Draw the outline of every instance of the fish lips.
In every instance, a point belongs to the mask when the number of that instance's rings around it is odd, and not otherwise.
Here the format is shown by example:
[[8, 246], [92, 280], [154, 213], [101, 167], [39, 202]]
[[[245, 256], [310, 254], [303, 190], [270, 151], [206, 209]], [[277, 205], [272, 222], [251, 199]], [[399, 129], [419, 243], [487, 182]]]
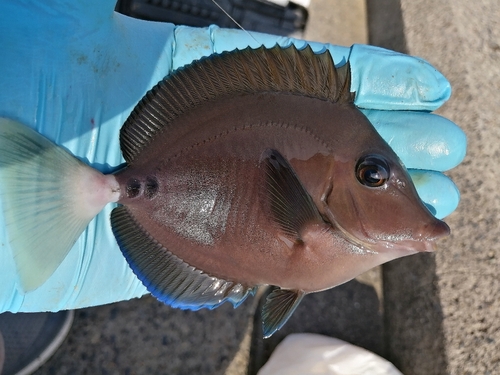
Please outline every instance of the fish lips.
[[448, 236], [450, 233], [450, 227], [444, 222], [435, 218], [432, 222], [423, 226], [419, 231], [414, 231], [410, 234], [391, 235], [385, 238], [380, 238], [373, 241], [362, 241], [364, 246], [373, 251], [378, 252], [390, 252], [394, 251], [398, 252], [402, 252], [408, 255], [420, 252], [434, 252], [436, 249], [436, 240]]

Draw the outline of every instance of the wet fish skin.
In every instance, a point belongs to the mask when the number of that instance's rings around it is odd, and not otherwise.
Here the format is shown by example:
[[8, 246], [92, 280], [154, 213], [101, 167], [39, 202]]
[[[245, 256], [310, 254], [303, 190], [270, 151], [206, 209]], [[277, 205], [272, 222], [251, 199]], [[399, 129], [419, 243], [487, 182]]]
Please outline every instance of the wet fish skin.
[[[381, 263], [420, 251], [430, 251], [434, 240], [450, 232], [445, 223], [434, 218], [419, 199], [408, 174], [396, 155], [351, 101], [349, 65], [336, 69], [328, 52], [316, 56], [309, 47], [299, 52], [292, 46], [286, 49], [280, 48], [235, 51], [196, 62], [162, 81], [146, 95], [133, 112], [120, 132], [120, 142], [127, 166], [114, 174], [105, 176], [78, 161], [35, 132], [7, 119], [0, 120], [0, 173], [10, 186], [28, 178], [34, 182], [24, 189], [2, 188], [6, 220], [12, 249], [25, 291], [35, 289], [55, 270], [92, 217], [109, 201], [121, 203], [111, 214], [111, 224], [119, 246], [133, 271], [158, 299], [175, 307], [193, 309], [214, 308], [227, 301], [237, 306], [260, 285], [276, 285], [263, 309], [264, 335], [269, 336], [284, 324], [305, 294], [334, 287]], [[61, 186], [60, 180], [70, 181], [78, 199], [74, 199]], [[61, 166], [53, 164], [54, 158], [65, 159]], [[41, 261], [45, 267], [45, 273], [36, 272]], [[27, 237], [20, 233], [27, 227], [31, 228]], [[36, 186], [43, 181], [45, 194]], [[60, 232], [65, 234], [64, 241], [57, 240]]]
[[[148, 177], [154, 176], [160, 187], [156, 199], [149, 199], [141, 195], [130, 198], [123, 194], [118, 202], [127, 206], [130, 212], [149, 234], [189, 264], [219, 278], [235, 280], [247, 285], [267, 284], [308, 291], [322, 290], [348, 280], [370, 267], [375, 262], [406, 253], [398, 249], [378, 257], [369, 254], [375, 244], [373, 239], [354, 235], [366, 242], [365, 249], [355, 248], [331, 222], [323, 225], [330, 230], [324, 242], [337, 242], [337, 246], [321, 246], [317, 258], [308, 260], [309, 269], [305, 267], [305, 253], [299, 249], [291, 250], [285, 241], [280, 240], [281, 233], [268, 209], [261, 192], [265, 185], [265, 175], [261, 172], [260, 159], [265, 149], [276, 149], [288, 160], [324, 219], [332, 215], [338, 223], [352, 218], [353, 202], [335, 202], [326, 205], [322, 200], [351, 193], [361, 195], [352, 199], [356, 203], [378, 199], [381, 206], [393, 204], [401, 211], [400, 217], [390, 216], [388, 231], [376, 233], [380, 242], [384, 234], [396, 237], [395, 230], [402, 221], [405, 225], [404, 229], [417, 231], [421, 221], [437, 223], [418, 199], [413, 189], [413, 202], [403, 202], [406, 208], [400, 208], [390, 194], [383, 194], [390, 186], [377, 190], [369, 189], [359, 183], [355, 176], [355, 164], [362, 155], [376, 153], [397, 160], [391, 166], [393, 177], [397, 175], [412, 189], [411, 181], [391, 149], [382, 141], [363, 116], [351, 105], [340, 106], [336, 104], [311, 98], [273, 93], [220, 99], [220, 105], [201, 105], [178, 120], [169, 133], [175, 141], [165, 144], [164, 140], [153, 141], [130, 167], [115, 175], [124, 193], [129, 179], [140, 182], [144, 187]], [[355, 268], [350, 267], [350, 274], [339, 274], [331, 264], [331, 258], [336, 259], [338, 269], [340, 254], [358, 254]], [[350, 234], [361, 224], [376, 230], [380, 228], [382, 211], [376, 211], [364, 221], [346, 227]], [[214, 134], [225, 134], [208, 142]], [[366, 135], [361, 140], [351, 134]], [[334, 182], [332, 191], [326, 181]], [[214, 207], [209, 213], [203, 207]], [[186, 138], [185, 133], [197, 134]], [[312, 171], [313, 179], [305, 171]], [[197, 129], [209, 129], [206, 133]], [[310, 108], [306, 113], [302, 108]]]

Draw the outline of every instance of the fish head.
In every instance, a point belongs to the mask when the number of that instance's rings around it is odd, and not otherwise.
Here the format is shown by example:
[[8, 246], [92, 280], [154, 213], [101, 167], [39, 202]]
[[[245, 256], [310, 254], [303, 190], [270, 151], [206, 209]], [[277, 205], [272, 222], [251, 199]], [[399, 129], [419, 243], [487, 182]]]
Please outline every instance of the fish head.
[[330, 185], [323, 197], [324, 215], [330, 221], [334, 228], [340, 231], [347, 240], [358, 248], [371, 252], [392, 254], [390, 259], [423, 251], [434, 251], [434, 240], [449, 234], [450, 230], [446, 223], [435, 218], [420, 198], [408, 172], [393, 150], [381, 139], [381, 140], [359, 150], [354, 148], [349, 151], [351, 155], [335, 161], [329, 179]]

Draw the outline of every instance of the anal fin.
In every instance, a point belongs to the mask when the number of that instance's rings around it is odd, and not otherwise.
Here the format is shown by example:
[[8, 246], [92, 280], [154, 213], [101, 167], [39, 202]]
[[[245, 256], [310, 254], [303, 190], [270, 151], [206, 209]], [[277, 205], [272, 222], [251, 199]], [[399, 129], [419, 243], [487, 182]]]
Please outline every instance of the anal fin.
[[113, 231], [122, 252], [133, 271], [146, 287], [150, 293], [162, 302], [176, 308], [195, 310], [203, 308], [213, 309], [227, 301], [232, 303], [236, 307], [240, 304], [250, 295], [254, 294], [255, 288], [245, 286], [239, 283], [225, 280], [212, 276], [188, 264], [171, 252], [149, 235], [145, 229], [141, 227], [127, 208], [123, 206], [114, 208], [111, 214], [111, 222]]
[[271, 210], [275, 221], [278, 223], [283, 232], [291, 237], [296, 241], [301, 241], [300, 233], [303, 228], [312, 223], [323, 223], [323, 220], [318, 210], [311, 197], [302, 184], [289, 162], [276, 150], [272, 149], [268, 149], [262, 154], [261, 161], [266, 170], [266, 185], [265, 190], [270, 201]]
[[263, 332], [264, 338], [268, 338], [281, 328], [286, 323], [297, 307], [306, 293], [301, 290], [290, 290], [277, 288], [268, 295], [262, 310]]

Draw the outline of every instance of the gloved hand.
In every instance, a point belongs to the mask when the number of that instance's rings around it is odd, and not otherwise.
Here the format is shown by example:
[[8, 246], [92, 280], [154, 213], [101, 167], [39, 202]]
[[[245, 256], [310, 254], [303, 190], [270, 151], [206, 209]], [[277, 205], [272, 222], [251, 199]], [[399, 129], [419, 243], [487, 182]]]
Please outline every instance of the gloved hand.
[[[300, 48], [304, 41], [255, 33], [250, 34], [237, 30], [226, 30], [215, 27], [201, 29], [135, 20], [113, 12], [115, 0], [62, 0], [46, 2], [35, 0], [5, 0], [0, 3], [0, 115], [27, 124], [101, 171], [108, 172], [123, 162], [119, 148], [118, 131], [135, 105], [148, 90], [172, 70], [203, 56], [237, 48], [265, 46], [296, 44]], [[454, 184], [440, 172], [456, 166], [464, 157], [466, 141], [463, 132], [448, 120], [428, 113], [442, 105], [450, 97], [450, 86], [444, 77], [425, 61], [374, 47], [355, 45], [351, 48], [311, 43], [315, 51], [329, 49], [337, 65], [349, 60], [352, 67], [352, 91], [356, 91], [356, 102], [399, 155], [410, 171], [422, 199], [434, 208], [437, 216], [441, 218], [452, 212], [458, 204], [459, 194]], [[8, 243], [3, 216], [0, 212], [0, 311], [54, 311], [103, 304], [137, 297], [148, 293], [129, 268], [118, 247], [110, 228], [109, 215], [113, 205], [108, 205], [90, 224], [57, 270], [43, 286], [27, 294], [20, 292], [16, 270]]]

